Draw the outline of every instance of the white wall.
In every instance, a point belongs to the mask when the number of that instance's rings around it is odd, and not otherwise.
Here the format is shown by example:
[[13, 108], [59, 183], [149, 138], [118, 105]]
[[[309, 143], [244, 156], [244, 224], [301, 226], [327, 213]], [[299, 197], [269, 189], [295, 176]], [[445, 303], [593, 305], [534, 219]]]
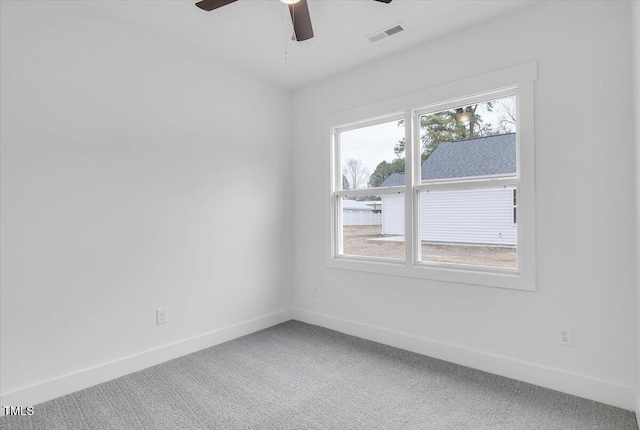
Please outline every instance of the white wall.
[[637, 269], [640, 268], [640, 1], [636, 0], [632, 2], [632, 13], [630, 14], [632, 25], [632, 52], [633, 66], [634, 88], [634, 115], [635, 137], [636, 165], [636, 266], [637, 298], [639, 316], [638, 314], [638, 360], [637, 364], [638, 374], [638, 385], [637, 392], [638, 400], [636, 410], [636, 414], [640, 417], [640, 274]]
[[[544, 2], [520, 13], [461, 32], [299, 90], [294, 95], [294, 176], [306, 178], [294, 185], [294, 304], [299, 318], [386, 341], [448, 359], [631, 409], [635, 408], [637, 312], [633, 267], [635, 263], [634, 175], [632, 115], [629, 2], [594, 1], [590, 2]], [[324, 225], [328, 211], [316, 211], [318, 199], [326, 195], [327, 130], [323, 129], [326, 115], [533, 60], [538, 61], [538, 80], [535, 86], [536, 107], [537, 291], [527, 292], [387, 276], [325, 268], [325, 249], [323, 245], [326, 233], [321, 229], [307, 229], [308, 224]], [[555, 344], [558, 324], [571, 324], [574, 331], [574, 346], [570, 348]], [[313, 288], [319, 288], [319, 298], [313, 298]]]
[[[114, 21], [87, 2], [2, 2], [1, 18], [1, 141], [2, 145], [1, 338], [0, 348], [2, 404], [27, 404], [47, 398], [41, 393], [19, 398], [25, 403], [7, 403], [10, 394], [43, 382], [284, 310], [291, 307], [290, 272], [290, 136], [289, 132], [290, 94], [208, 61], [205, 54], [157, 34]], [[169, 325], [155, 326], [155, 308], [169, 307]], [[50, 397], [73, 385], [76, 389], [91, 378], [49, 392]], [[142, 365], [153, 364], [157, 353]], [[117, 370], [101, 376], [109, 380]]]

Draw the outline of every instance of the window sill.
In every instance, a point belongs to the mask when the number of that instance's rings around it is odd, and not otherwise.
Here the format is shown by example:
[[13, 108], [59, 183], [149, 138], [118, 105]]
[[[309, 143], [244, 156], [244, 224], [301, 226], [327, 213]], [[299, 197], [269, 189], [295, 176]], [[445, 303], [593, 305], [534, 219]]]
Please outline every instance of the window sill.
[[505, 269], [481, 268], [455, 266], [450, 268], [446, 267], [437, 267], [424, 264], [409, 266], [403, 261], [394, 262], [387, 260], [378, 261], [348, 257], [337, 257], [326, 260], [326, 268], [371, 273], [393, 276], [423, 279], [481, 286], [529, 291], [535, 291], [535, 277], [527, 276], [514, 270]]

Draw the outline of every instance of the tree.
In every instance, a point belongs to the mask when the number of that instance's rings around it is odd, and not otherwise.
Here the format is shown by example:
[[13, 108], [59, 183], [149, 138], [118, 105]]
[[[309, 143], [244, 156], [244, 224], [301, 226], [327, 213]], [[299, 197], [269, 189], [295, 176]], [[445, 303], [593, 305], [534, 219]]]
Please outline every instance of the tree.
[[380, 187], [383, 182], [393, 173], [404, 173], [405, 169], [405, 158], [404, 157], [398, 158], [390, 162], [384, 161], [380, 162], [370, 177], [369, 182], [369, 187]]
[[350, 190], [351, 188], [350, 184], [345, 175], [343, 173], [342, 178], [342, 189], [345, 190]]
[[364, 165], [361, 160], [351, 159], [347, 159], [344, 163], [342, 172], [348, 184], [350, 184], [352, 189], [357, 189], [364, 188], [367, 184], [369, 180], [370, 173], [368, 169]]
[[511, 133], [516, 131], [516, 102], [514, 98], [508, 98], [504, 99], [497, 103], [497, 112], [499, 116], [498, 123], [498, 131], [502, 134]]

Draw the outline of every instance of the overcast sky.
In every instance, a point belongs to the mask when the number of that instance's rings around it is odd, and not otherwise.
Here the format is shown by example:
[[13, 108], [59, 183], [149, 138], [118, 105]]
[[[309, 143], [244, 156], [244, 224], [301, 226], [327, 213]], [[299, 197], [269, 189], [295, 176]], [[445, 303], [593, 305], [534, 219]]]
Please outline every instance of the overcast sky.
[[361, 160], [368, 169], [369, 173], [373, 173], [377, 165], [383, 161], [391, 161], [397, 158], [393, 150], [395, 145], [404, 137], [405, 130], [404, 126], [398, 126], [398, 120], [384, 123], [364, 128], [349, 131], [341, 133], [340, 139], [342, 164], [348, 159], [352, 159]]

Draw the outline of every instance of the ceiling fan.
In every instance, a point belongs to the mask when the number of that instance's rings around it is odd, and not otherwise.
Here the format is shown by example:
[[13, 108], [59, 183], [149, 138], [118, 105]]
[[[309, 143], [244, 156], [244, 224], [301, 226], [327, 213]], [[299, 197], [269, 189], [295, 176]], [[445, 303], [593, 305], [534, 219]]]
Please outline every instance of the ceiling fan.
[[[294, 29], [295, 41], [302, 41], [310, 39], [314, 37], [312, 25], [308, 7], [307, 0], [279, 0], [288, 5], [292, 19]], [[198, 7], [206, 11], [210, 11], [228, 5], [238, 0], [202, 0], [195, 4]], [[373, 0], [375, 1], [390, 4], [392, 0]]]

